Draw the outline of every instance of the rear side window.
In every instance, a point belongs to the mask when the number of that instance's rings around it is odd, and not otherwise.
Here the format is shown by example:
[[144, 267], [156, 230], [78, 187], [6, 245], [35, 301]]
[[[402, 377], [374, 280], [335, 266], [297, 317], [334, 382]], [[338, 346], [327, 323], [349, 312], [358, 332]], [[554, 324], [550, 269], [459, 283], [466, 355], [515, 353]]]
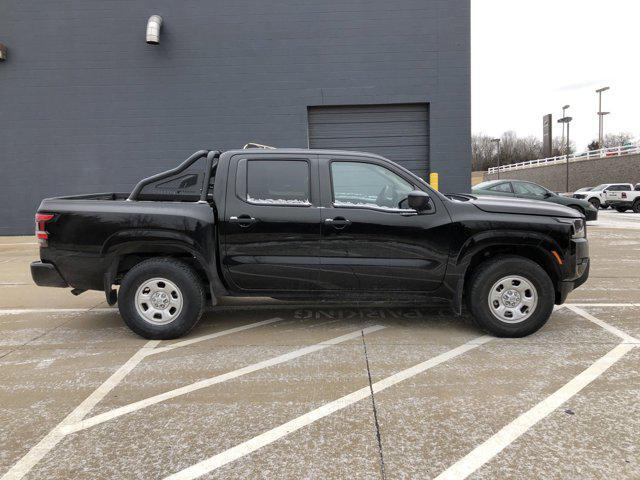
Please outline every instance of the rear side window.
[[516, 194], [521, 195], [536, 196], [543, 197], [546, 193], [545, 189], [537, 185], [529, 183], [514, 182], [513, 187]]
[[512, 189], [510, 183], [506, 182], [505, 183], [501, 183], [491, 187], [487, 189], [491, 191], [501, 192], [512, 193]]
[[247, 165], [247, 189], [246, 200], [251, 203], [267, 205], [284, 205], [299, 206], [310, 205], [310, 171], [309, 162], [302, 160], [248, 160]]

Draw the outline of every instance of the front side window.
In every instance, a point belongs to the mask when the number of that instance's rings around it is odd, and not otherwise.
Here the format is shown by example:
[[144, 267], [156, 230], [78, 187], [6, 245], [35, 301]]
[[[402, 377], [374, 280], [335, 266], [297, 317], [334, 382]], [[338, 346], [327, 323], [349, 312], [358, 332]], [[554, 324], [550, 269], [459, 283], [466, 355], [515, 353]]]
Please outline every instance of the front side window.
[[535, 184], [527, 183], [514, 182], [513, 185], [514, 190], [517, 195], [534, 196], [539, 197], [543, 197], [546, 195], [547, 191], [543, 188]]
[[390, 209], [407, 209], [407, 198], [409, 193], [414, 190], [414, 186], [386, 168], [375, 164], [360, 162], [346, 162], [340, 161], [331, 163], [331, 172], [333, 192], [333, 206], [355, 206]]
[[248, 160], [247, 165], [247, 193], [246, 200], [251, 203], [269, 205], [282, 205], [301, 206], [310, 205], [310, 171], [308, 162], [301, 160]]
[[511, 185], [507, 182], [503, 183], [501, 183], [494, 186], [488, 188], [488, 190], [497, 192], [512, 193]]

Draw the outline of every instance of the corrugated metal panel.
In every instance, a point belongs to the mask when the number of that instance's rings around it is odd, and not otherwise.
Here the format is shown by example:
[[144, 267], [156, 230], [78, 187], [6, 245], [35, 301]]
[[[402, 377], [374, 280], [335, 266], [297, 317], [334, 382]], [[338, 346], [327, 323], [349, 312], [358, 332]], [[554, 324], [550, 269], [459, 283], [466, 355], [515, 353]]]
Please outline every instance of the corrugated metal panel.
[[309, 148], [324, 149], [339, 149], [364, 151], [379, 154], [404, 166], [422, 178], [426, 178], [429, 168], [429, 113], [427, 104], [395, 104], [389, 105], [339, 106], [328, 106], [308, 107]]

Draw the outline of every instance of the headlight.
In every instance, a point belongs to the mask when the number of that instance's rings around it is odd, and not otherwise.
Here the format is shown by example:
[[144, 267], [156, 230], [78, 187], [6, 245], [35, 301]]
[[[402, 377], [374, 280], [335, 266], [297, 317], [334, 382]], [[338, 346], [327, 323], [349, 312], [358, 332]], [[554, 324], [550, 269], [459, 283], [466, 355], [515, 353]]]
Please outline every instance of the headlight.
[[575, 239], [581, 238], [585, 238], [586, 234], [586, 230], [585, 221], [582, 219], [558, 218], [555, 220], [561, 223], [568, 224], [572, 225], [572, 238]]

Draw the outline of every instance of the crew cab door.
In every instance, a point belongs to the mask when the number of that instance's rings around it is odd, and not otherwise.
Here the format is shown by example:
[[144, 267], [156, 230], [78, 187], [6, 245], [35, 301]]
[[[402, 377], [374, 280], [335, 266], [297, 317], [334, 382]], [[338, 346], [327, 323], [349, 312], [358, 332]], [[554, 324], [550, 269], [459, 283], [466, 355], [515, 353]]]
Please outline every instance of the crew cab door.
[[630, 184], [612, 184], [603, 191], [605, 201], [629, 201], [630, 195], [626, 192], [630, 192], [632, 189]]
[[224, 254], [223, 266], [233, 285], [238, 289], [272, 291], [313, 290], [317, 288], [319, 272], [320, 214], [316, 155], [269, 154], [262, 152], [231, 156], [226, 191], [226, 201], [222, 231]]
[[416, 189], [429, 190], [423, 186], [419, 186], [413, 177], [389, 162], [380, 159], [358, 156], [320, 156], [320, 178], [322, 197], [321, 279], [323, 287], [329, 289], [376, 291], [432, 291], [441, 284], [446, 267], [450, 240], [450, 217], [440, 199], [431, 193], [431, 210], [420, 214], [409, 208], [406, 201], [408, 192]]

